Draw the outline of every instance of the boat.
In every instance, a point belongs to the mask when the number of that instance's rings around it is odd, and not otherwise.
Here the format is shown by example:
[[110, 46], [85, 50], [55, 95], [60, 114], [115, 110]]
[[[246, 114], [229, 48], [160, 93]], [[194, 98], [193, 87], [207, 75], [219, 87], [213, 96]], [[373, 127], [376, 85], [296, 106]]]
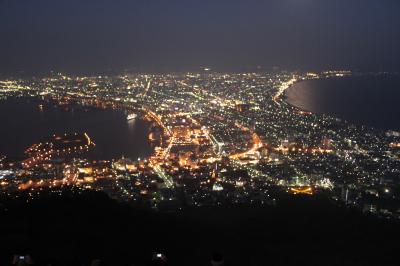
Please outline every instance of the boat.
[[137, 116], [137, 114], [133, 113], [127, 115], [127, 119], [128, 121], [131, 120], [135, 119]]

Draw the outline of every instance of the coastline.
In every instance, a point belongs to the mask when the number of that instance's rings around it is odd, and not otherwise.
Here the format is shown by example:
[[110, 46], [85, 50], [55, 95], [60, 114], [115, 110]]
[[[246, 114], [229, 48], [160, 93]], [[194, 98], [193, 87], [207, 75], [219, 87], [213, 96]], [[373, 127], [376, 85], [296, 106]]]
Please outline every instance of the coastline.
[[[288, 91], [292, 89], [297, 85], [304, 82], [309, 81], [324, 80], [328, 78], [319, 78], [317, 79], [312, 79], [298, 80], [285, 89], [283, 93], [281, 94], [280, 98], [282, 102], [286, 104], [299, 111], [306, 112], [313, 114], [320, 115], [329, 115], [331, 114], [321, 113], [315, 112], [311, 110], [298, 106], [288, 101]], [[337, 118], [340, 119], [342, 118]]]
[[[366, 73], [364, 74], [354, 74], [341, 77], [321, 77], [309, 79], [299, 79], [281, 93], [280, 101], [297, 110], [314, 114], [330, 116], [340, 120], [348, 122], [355, 125], [368, 127], [384, 131], [399, 131], [398, 123], [394, 120], [398, 113], [392, 99], [396, 99], [399, 76], [395, 73]], [[303, 100], [308, 98], [303, 95], [296, 97], [292, 90], [310, 91], [312, 98], [310, 102]], [[309, 86], [298, 85], [307, 82], [313, 83]], [[305, 104], [296, 104], [296, 101], [290, 100], [290, 97]], [[316, 108], [307, 108], [306, 106], [311, 107]], [[315, 87], [314, 81], [317, 85]]]
[[[294, 107], [301, 109], [301, 108], [291, 103], [287, 100], [288, 96], [288, 94], [287, 96], [289, 90], [293, 88], [295, 86], [305, 81], [306, 80], [298, 80], [289, 87], [282, 93], [281, 100], [287, 104]], [[309, 110], [304, 110], [307, 111]]]

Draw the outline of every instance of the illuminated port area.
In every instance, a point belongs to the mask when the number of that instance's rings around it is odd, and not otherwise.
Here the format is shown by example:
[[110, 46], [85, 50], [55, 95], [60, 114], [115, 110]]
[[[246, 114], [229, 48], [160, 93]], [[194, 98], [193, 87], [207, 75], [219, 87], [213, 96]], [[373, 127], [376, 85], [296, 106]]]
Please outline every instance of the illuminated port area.
[[276, 72], [270, 73], [219, 73], [208, 71], [197, 73], [161, 74], [127, 74], [115, 76], [81, 77], [58, 74], [44, 79], [4, 80], [0, 82], [1, 98], [14, 97], [34, 97], [67, 109], [72, 105], [123, 110], [127, 115], [127, 124], [139, 118], [152, 123], [148, 138], [154, 147], [153, 154], [146, 158], [134, 159], [125, 157], [108, 160], [93, 160], [86, 154], [95, 148], [94, 141], [85, 133], [52, 136], [49, 140], [33, 145], [25, 151], [26, 157], [23, 161], [12, 160], [5, 155], [0, 155], [1, 170], [0, 175], [1, 192], [16, 197], [22, 191], [28, 191], [32, 198], [44, 189], [50, 189], [56, 193], [62, 188], [70, 187], [105, 191], [110, 197], [123, 201], [132, 202], [156, 209], [181, 209], [187, 206], [196, 206], [242, 204], [266, 204], [275, 205], [284, 195], [323, 195], [338, 204], [355, 208], [381, 216], [393, 218], [400, 218], [399, 182], [400, 172], [400, 133], [391, 131], [386, 132], [363, 126], [358, 126], [328, 115], [319, 115], [292, 106], [285, 101], [285, 90], [297, 82], [304, 80], [354, 75], [347, 71], [330, 71], [319, 73]]
[[55, 135], [45, 143], [34, 144], [25, 151], [25, 153], [29, 157], [22, 162], [22, 167], [27, 168], [35, 167], [43, 163], [52, 159], [52, 158], [69, 157], [89, 151], [95, 145], [91, 140], [87, 133], [81, 134], [74, 133], [69, 135], [67, 134], [60, 136]]

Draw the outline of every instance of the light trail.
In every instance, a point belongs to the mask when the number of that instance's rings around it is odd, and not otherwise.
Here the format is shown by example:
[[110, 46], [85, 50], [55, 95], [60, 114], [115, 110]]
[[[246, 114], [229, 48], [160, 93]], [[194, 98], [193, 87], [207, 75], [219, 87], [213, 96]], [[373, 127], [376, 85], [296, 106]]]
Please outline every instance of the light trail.
[[146, 87], [144, 92], [143, 92], [141, 96], [142, 98], [146, 96], [148, 92], [151, 85], [151, 80], [149, 80]]
[[158, 176], [162, 178], [168, 188], [170, 188], [174, 187], [174, 184], [171, 177], [166, 174], [157, 163], [151, 165], [153, 169]]
[[228, 156], [232, 159], [233, 159], [237, 160], [241, 158], [241, 157], [245, 157], [249, 155], [254, 154], [259, 148], [263, 147], [263, 143], [262, 143], [260, 138], [259, 137], [256, 133], [253, 133], [252, 138], [253, 136], [253, 141], [254, 143], [252, 148], [246, 151], [241, 153], [235, 154]]

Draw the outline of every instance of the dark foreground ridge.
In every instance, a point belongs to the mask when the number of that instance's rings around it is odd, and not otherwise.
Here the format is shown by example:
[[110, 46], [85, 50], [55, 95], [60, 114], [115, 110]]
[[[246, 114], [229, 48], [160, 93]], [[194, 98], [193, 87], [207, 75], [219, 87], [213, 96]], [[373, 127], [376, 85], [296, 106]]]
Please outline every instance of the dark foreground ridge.
[[[218, 260], [222, 257], [214, 254], [222, 254], [225, 265], [396, 265], [396, 256], [400, 251], [400, 246], [395, 244], [400, 236], [400, 224], [364, 216], [352, 211], [341, 209], [322, 199], [296, 197], [281, 201], [276, 207], [237, 206], [189, 209], [176, 213], [156, 213], [121, 204], [108, 198], [105, 194], [96, 192], [86, 192], [80, 195], [73, 195], [68, 191], [59, 196], [45, 196], [28, 203], [24, 199], [9, 201], [3, 200], [0, 223], [0, 265], [11, 265], [14, 255], [30, 255], [35, 265], [152, 265], [152, 257], [159, 252], [166, 255], [166, 261], [163, 265], [212, 265], [211, 259]], [[101, 264], [91, 264], [94, 259], [99, 259]]]

